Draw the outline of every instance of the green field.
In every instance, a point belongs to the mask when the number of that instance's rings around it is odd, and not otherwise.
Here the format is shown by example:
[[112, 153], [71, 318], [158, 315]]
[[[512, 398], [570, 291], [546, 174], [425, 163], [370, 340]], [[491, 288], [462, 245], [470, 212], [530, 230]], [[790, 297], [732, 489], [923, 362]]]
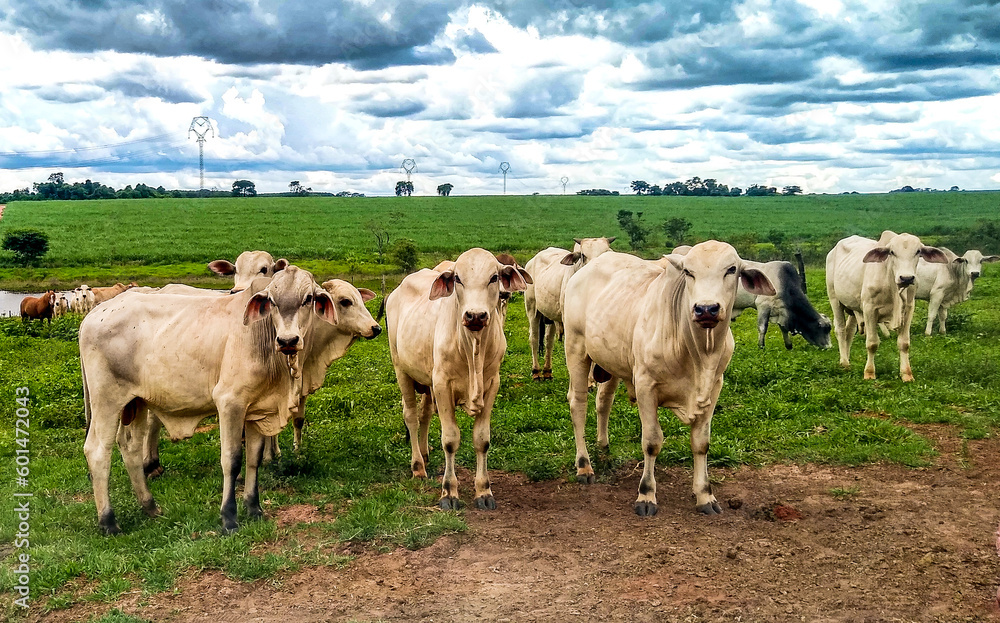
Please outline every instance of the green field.
[[[276, 257], [362, 263], [372, 261], [373, 238], [364, 225], [374, 220], [388, 227], [394, 236], [413, 239], [422, 252], [446, 256], [474, 246], [532, 254], [550, 245], [565, 246], [575, 237], [622, 235], [615, 218], [618, 209], [644, 213], [643, 220], [658, 230], [665, 219], [683, 216], [692, 223], [691, 235], [698, 239], [713, 237], [724, 239], [755, 234], [763, 241], [767, 233], [779, 230], [791, 240], [837, 239], [851, 233], [877, 237], [884, 228], [924, 235], [953, 231], [972, 226], [980, 219], [997, 217], [1000, 192], [957, 192], [738, 198], [686, 197], [582, 197], [578, 196], [434, 197], [345, 199], [324, 197], [19, 202], [8, 205], [0, 229], [34, 227], [50, 234], [51, 248], [42, 266], [106, 266], [125, 263], [148, 265], [231, 259], [246, 249], [266, 249]], [[663, 244], [662, 234], [652, 240], [650, 251]], [[628, 249], [623, 239], [615, 248]]]
[[[435, 511], [439, 485], [409, 478], [409, 449], [385, 338], [360, 343], [330, 368], [325, 386], [309, 399], [304, 448], [299, 457], [292, 452], [290, 430], [281, 435], [282, 458], [262, 469], [261, 493], [267, 520], [245, 523], [235, 536], [218, 535], [221, 486], [218, 431], [208, 430], [187, 441], [161, 444], [161, 459], [168, 472], [150, 486], [166, 514], [154, 520], [143, 517], [117, 455], [112, 472], [112, 501], [125, 534], [111, 539], [99, 536], [83, 452], [83, 409], [76, 332], [79, 320], [65, 317], [47, 328], [0, 320], [0, 465], [14, 464], [15, 387], [28, 387], [31, 393], [32, 599], [36, 609], [60, 608], [79, 600], [112, 601], [130, 589], [148, 593], [168, 590], [189, 569], [219, 569], [237, 580], [267, 578], [308, 565], [345, 565], [344, 541], [381, 548], [422, 547], [444, 533], [464, 530], [464, 513]], [[952, 206], [948, 222], [936, 220], [937, 209], [885, 195], [881, 210], [866, 196], [704, 200], [680, 198], [534, 198], [335, 200], [217, 200], [179, 205], [185, 219], [144, 218], [169, 236], [159, 241], [134, 213], [108, 217], [110, 210], [175, 208], [174, 203], [133, 201], [18, 205], [4, 215], [3, 225], [38, 225], [53, 233], [53, 262], [94, 271], [88, 263], [114, 262], [106, 237], [119, 236], [139, 254], [130, 258], [169, 276], [175, 262], [200, 262], [257, 246], [320, 268], [335, 262], [295, 242], [313, 239], [314, 249], [344, 246], [368, 254], [363, 224], [374, 209], [406, 209], [414, 228], [400, 233], [447, 255], [481, 234], [479, 244], [515, 240], [508, 248], [526, 251], [581, 235], [616, 234], [615, 209], [643, 209], [651, 221], [686, 214], [700, 232], [746, 231], [765, 213], [768, 231], [778, 207], [787, 226], [807, 212], [803, 237], [838, 232], [876, 234], [885, 227], [921, 232], [973, 225], [999, 194], [959, 193], [919, 196], [969, 200]], [[852, 370], [838, 367], [836, 348], [820, 351], [795, 338], [795, 350], [786, 352], [774, 327], [766, 351], [757, 349], [755, 315], [751, 309], [733, 324], [737, 347], [714, 418], [710, 461], [716, 477], [733, 467], [794, 460], [851, 465], [880, 460], [919, 467], [934, 459], [932, 444], [909, 428], [912, 423], [940, 422], [954, 425], [966, 439], [993, 436], [1000, 423], [1000, 268], [988, 264], [970, 300], [951, 310], [948, 336], [922, 334], [927, 304], [918, 302], [911, 354], [916, 383], [899, 382], [895, 340], [885, 340], [877, 356], [878, 381], [862, 381], [863, 345], [856, 339]], [[522, 298], [514, 298], [507, 325], [509, 348], [502, 370], [502, 385], [493, 416], [490, 469], [521, 472], [531, 479], [574, 479], [574, 439], [566, 401], [567, 380], [560, 343], [555, 354], [555, 380], [545, 384], [530, 381], [531, 364]], [[597, 466], [599, 477], [611, 483], [641, 460], [639, 421], [634, 409], [621, 394], [611, 415], [611, 455]], [[78, 208], [115, 225], [84, 236], [94, 249], [68, 252], [52, 227]], [[691, 464], [689, 433], [669, 412], [660, 410], [665, 439], [658, 466]], [[324, 514], [317, 524], [279, 526], [273, 518], [290, 505], [309, 504]], [[829, 314], [821, 268], [808, 271], [810, 297], [819, 310]], [[469, 419], [459, 416], [464, 438], [457, 460], [470, 469], [475, 466]], [[1, 550], [0, 592], [10, 595], [13, 561], [10, 548]], [[251, 214], [270, 214], [271, 234], [251, 239]], [[444, 209], [478, 201], [494, 206], [480, 214]], [[16, 488], [9, 468], [0, 495], [10, 501]], [[13, 543], [13, 524], [0, 522], [0, 543]], [[197, 223], [190, 231], [209, 251], [184, 238], [181, 222]], [[430, 212], [454, 229], [453, 238], [434, 228]], [[694, 220], [708, 205], [715, 212], [710, 224]], [[430, 471], [441, 470], [443, 457], [432, 450]], [[740, 208], [740, 215], [720, 216], [718, 206]], [[301, 233], [282, 221], [297, 222], [317, 238]], [[494, 489], [499, 505], [514, 492]], [[49, 212], [51, 225], [27, 221]], [[462, 481], [462, 496], [468, 504], [470, 482]], [[594, 443], [592, 406], [587, 441]], [[0, 617], [17, 614], [6, 601]], [[216, 233], [207, 221], [229, 229]]]

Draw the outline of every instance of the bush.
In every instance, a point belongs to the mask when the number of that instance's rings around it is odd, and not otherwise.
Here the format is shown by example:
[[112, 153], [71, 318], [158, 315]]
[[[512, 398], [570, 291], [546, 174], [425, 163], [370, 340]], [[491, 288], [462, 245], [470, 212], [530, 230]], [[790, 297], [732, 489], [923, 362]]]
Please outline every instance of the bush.
[[394, 243], [391, 252], [391, 260], [405, 272], [412, 272], [416, 267], [419, 259], [418, 248], [414, 241], [406, 238], [401, 238]]
[[633, 215], [633, 212], [625, 210], [619, 210], [617, 214], [617, 219], [620, 226], [629, 237], [630, 246], [633, 251], [641, 251], [644, 246], [651, 230], [640, 221], [644, 213], [640, 212]]
[[34, 264], [47, 252], [49, 244], [48, 236], [44, 232], [30, 229], [9, 230], [4, 236], [2, 247], [3, 249], [14, 253], [16, 263], [23, 266]]

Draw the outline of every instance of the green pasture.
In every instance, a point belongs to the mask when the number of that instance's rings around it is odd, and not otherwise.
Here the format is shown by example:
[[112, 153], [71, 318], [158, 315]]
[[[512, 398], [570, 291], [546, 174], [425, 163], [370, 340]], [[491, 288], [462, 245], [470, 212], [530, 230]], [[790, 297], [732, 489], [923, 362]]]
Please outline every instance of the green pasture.
[[[349, 542], [380, 548], [422, 547], [444, 533], [464, 530], [464, 513], [435, 510], [439, 484], [412, 481], [409, 475], [409, 450], [385, 338], [360, 342], [330, 368], [325, 386], [309, 399], [304, 448], [296, 457], [288, 430], [280, 437], [283, 457], [262, 469], [261, 493], [267, 520], [244, 523], [235, 536], [218, 535], [221, 486], [218, 431], [210, 430], [183, 442], [160, 444], [166, 474], [151, 484], [165, 515], [152, 521], [141, 513], [118, 457], [112, 470], [112, 497], [124, 534], [114, 538], [100, 537], [83, 453], [83, 411], [76, 334], [78, 320], [66, 317], [49, 327], [21, 325], [20, 320], [0, 320], [0, 463], [14, 466], [15, 387], [27, 386], [31, 393], [32, 586], [35, 608], [59, 609], [79, 600], [111, 601], [130, 589], [151, 593], [169, 589], [180, 574], [191, 569], [219, 569], [231, 577], [244, 580], [280, 576], [306, 565], [340, 566], [349, 560]], [[752, 309], [733, 324], [737, 347], [714, 418], [710, 461], [716, 478], [727, 468], [787, 461], [849, 464], [884, 461], [920, 467], [935, 458], [931, 443], [907, 427], [912, 423], [940, 422], [954, 425], [966, 439], [994, 435], [1000, 420], [1000, 312], [995, 302], [1000, 292], [1000, 276], [990, 270], [977, 284], [973, 299], [951, 311], [949, 335], [926, 337], [916, 329], [911, 352], [916, 382], [901, 383], [894, 340], [886, 340], [877, 357], [879, 380], [862, 381], [863, 345], [856, 343], [852, 370], [839, 368], [835, 349], [820, 351], [795, 338], [795, 349], [787, 353], [773, 327], [766, 350], [758, 350]], [[566, 399], [567, 377], [558, 343], [554, 382], [531, 382], [526, 322], [520, 297], [511, 305], [507, 328], [510, 346], [502, 370], [502, 386], [493, 415], [490, 469], [521, 472], [533, 479], [574, 480], [574, 448]], [[599, 478], [613, 484], [641, 458], [639, 421], [633, 408], [621, 394], [611, 417], [611, 455], [599, 463]], [[660, 411], [666, 440], [657, 465], [690, 465], [689, 431], [668, 412]], [[291, 505], [307, 505], [321, 513], [316, 523], [280, 525], [273, 519]], [[464, 435], [458, 461], [471, 470], [475, 463], [469, 418], [460, 417]], [[822, 270], [808, 271], [813, 302], [826, 313]], [[0, 591], [8, 595], [13, 578], [9, 547], [0, 572]], [[16, 488], [9, 468], [0, 493], [8, 501]], [[0, 523], [0, 543], [13, 543], [13, 525]], [[914, 326], [922, 328], [927, 306], [919, 301]], [[443, 468], [439, 449], [431, 455], [431, 471]], [[495, 489], [498, 505], [516, 492]], [[470, 482], [463, 482], [462, 497], [471, 503]], [[587, 437], [594, 444], [593, 413]], [[691, 522], [704, 521], [692, 509]]]
[[[365, 224], [375, 221], [393, 236], [413, 239], [422, 253], [443, 257], [476, 246], [531, 255], [546, 246], [570, 244], [574, 237], [622, 235], [615, 218], [619, 209], [643, 213], [643, 221], [655, 229], [648, 252], [662, 251], [665, 242], [659, 228], [666, 219], [680, 216], [692, 222], [691, 236], [696, 239], [757, 236], [762, 243], [773, 230], [792, 240], [834, 240], [853, 233], [876, 237], [884, 228], [929, 235], [970, 227], [981, 219], [996, 218], [1000, 192], [955, 192], [864, 195], [817, 195], [782, 197], [642, 197], [526, 196], [348, 198], [312, 197], [21, 202], [8, 205], [0, 229], [32, 227], [47, 232], [52, 242], [42, 268], [77, 267], [106, 268], [115, 265], [200, 264], [219, 258], [233, 258], [246, 249], [266, 249], [276, 257], [335, 261], [345, 273], [353, 266], [373, 262], [373, 238]], [[627, 241], [621, 238], [615, 247], [627, 251]]]

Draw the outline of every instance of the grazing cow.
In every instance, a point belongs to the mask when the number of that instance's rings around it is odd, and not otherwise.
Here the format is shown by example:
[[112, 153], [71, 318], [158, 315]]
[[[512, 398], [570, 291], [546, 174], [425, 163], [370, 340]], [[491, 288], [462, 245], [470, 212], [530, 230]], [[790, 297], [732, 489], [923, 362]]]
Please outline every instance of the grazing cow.
[[758, 346], [764, 349], [766, 333], [769, 323], [773, 322], [779, 326], [786, 349], [792, 349], [791, 335], [799, 334], [810, 344], [824, 349], [831, 347], [830, 336], [832, 324], [829, 318], [815, 309], [802, 289], [800, 277], [791, 263], [783, 261], [760, 263], [749, 261], [743, 261], [744, 266], [762, 271], [778, 293], [774, 296], [753, 295], [739, 286], [735, 303], [733, 318], [738, 317], [743, 310], [750, 307], [756, 308], [758, 312]]
[[998, 255], [984, 256], [977, 250], [968, 250], [961, 258], [946, 248], [940, 247], [947, 259], [947, 264], [929, 263], [922, 259], [918, 261], [915, 299], [928, 301], [928, 316], [925, 331], [926, 335], [931, 336], [935, 319], [939, 318], [939, 329], [941, 334], [946, 334], [946, 321], [950, 307], [969, 298], [976, 279], [980, 276], [983, 262], [996, 262], [1000, 259]]
[[38, 297], [29, 296], [25, 296], [20, 303], [20, 314], [23, 322], [35, 319], [47, 319], [50, 325], [53, 316], [53, 312], [55, 308], [55, 292], [50, 290]]
[[[477, 458], [475, 485], [475, 506], [483, 510], [496, 508], [487, 471], [487, 456], [490, 440], [490, 416], [500, 383], [499, 368], [507, 346], [499, 315], [500, 291], [522, 291], [531, 279], [523, 269], [499, 263], [493, 254], [476, 247], [461, 254], [450, 269], [442, 272], [425, 269], [407, 276], [386, 299], [386, 318], [391, 358], [402, 397], [404, 416], [411, 443], [411, 468], [413, 477], [425, 478], [429, 453], [428, 428], [435, 405], [440, 416], [445, 463], [439, 506], [444, 509], [461, 508], [455, 471], [455, 456], [461, 440], [455, 414], [455, 406], [461, 406], [474, 419], [473, 434]], [[423, 394], [422, 405], [418, 408], [415, 393]]]
[[888, 329], [898, 331], [897, 340], [901, 380], [908, 382], [914, 380], [909, 360], [910, 328], [914, 307], [915, 286], [918, 257], [932, 263], [947, 263], [947, 258], [939, 248], [925, 246], [916, 235], [885, 231], [877, 242], [857, 235], [843, 239], [829, 252], [826, 262], [826, 276], [828, 295], [833, 312], [840, 354], [840, 365], [848, 369], [851, 344], [859, 322], [864, 322], [867, 353], [867, 360], [864, 372], [864, 379], [876, 379], [874, 358], [880, 342], [877, 327], [881, 322], [888, 322]]
[[691, 445], [694, 463], [693, 486], [697, 511], [708, 515], [722, 513], [708, 480], [707, 461], [712, 416], [734, 348], [730, 322], [739, 281], [750, 293], [772, 296], [776, 293], [766, 276], [758, 270], [746, 267], [732, 245], [712, 240], [695, 245], [686, 255], [668, 255], [658, 262], [643, 260], [628, 254], [609, 252], [591, 261], [570, 279], [565, 291], [565, 343], [569, 381], [568, 397], [575, 435], [577, 480], [593, 484], [595, 477], [584, 437], [588, 400], [588, 374], [593, 366], [593, 378], [599, 383], [596, 400], [598, 449], [608, 451], [608, 419], [617, 387], [624, 380], [630, 398], [637, 404], [642, 427], [642, 446], [646, 462], [633, 511], [643, 517], [657, 512], [654, 464], [664, 439], [658, 418], [658, 407], [669, 407], [680, 420], [691, 427]]
[[239, 255], [234, 265], [226, 260], [216, 260], [209, 263], [208, 268], [217, 274], [223, 276], [234, 276], [235, 283], [229, 293], [236, 293], [246, 289], [256, 277], [273, 277], [275, 273], [280, 271], [288, 265], [288, 261], [284, 259], [274, 260], [269, 253], [262, 251], [245, 251]]
[[[562, 333], [564, 291], [569, 279], [591, 260], [610, 250], [610, 245], [617, 237], [605, 238], [576, 238], [572, 253], [560, 248], [550, 247], [539, 252], [524, 267], [532, 275], [533, 283], [527, 287], [524, 297], [525, 307], [529, 328], [529, 339], [532, 356], [532, 378], [536, 380], [552, 380], [552, 355], [555, 336]], [[542, 343], [545, 349], [544, 368], [539, 368], [539, 350]], [[555, 325], [546, 337], [546, 324]]]
[[223, 474], [222, 524], [225, 531], [237, 530], [235, 486], [242, 455], [241, 437], [245, 431], [247, 451], [244, 503], [251, 517], [262, 517], [256, 480], [266, 435], [276, 435], [293, 415], [303, 386], [302, 371], [327, 345], [316, 338], [315, 323], [337, 324], [343, 306], [315, 283], [310, 272], [290, 266], [268, 281], [255, 282], [240, 294], [224, 297], [196, 297], [160, 294], [126, 293], [99, 307], [81, 323], [79, 337], [86, 412], [90, 423], [84, 449], [92, 477], [100, 528], [108, 535], [120, 532], [108, 495], [110, 462], [116, 437], [131, 483], [144, 511], [151, 516], [160, 514], [143, 474], [143, 444], [149, 411], [154, 411], [173, 439], [190, 438], [201, 419], [218, 412]]

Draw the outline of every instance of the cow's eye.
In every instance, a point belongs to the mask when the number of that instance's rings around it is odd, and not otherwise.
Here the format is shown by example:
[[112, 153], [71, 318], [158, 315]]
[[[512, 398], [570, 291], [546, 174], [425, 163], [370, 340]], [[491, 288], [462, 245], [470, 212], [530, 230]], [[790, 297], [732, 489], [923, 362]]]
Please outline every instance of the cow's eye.
[[459, 284], [460, 285], [464, 285], [458, 275], [455, 275], [454, 278], [455, 283]]
[[693, 278], [694, 276], [692, 272], [687, 269], [683, 269], [683, 274], [687, 277]]
[[726, 275], [732, 275], [736, 273], [736, 268], [735, 266], [731, 266], [726, 272]]
[[353, 301], [347, 298], [342, 298], [339, 302], [342, 307], [349, 307], [353, 305]]
[[489, 283], [491, 284], [496, 283], [498, 280], [498, 276], [495, 274], [490, 278]]
[[304, 300], [302, 304], [302, 306], [307, 306], [311, 304], [313, 299], [312, 295], [307, 295]]
[[261, 273], [259, 274], [266, 274], [268, 269], [266, 268], [268, 267], [262, 267], [259, 272]]

